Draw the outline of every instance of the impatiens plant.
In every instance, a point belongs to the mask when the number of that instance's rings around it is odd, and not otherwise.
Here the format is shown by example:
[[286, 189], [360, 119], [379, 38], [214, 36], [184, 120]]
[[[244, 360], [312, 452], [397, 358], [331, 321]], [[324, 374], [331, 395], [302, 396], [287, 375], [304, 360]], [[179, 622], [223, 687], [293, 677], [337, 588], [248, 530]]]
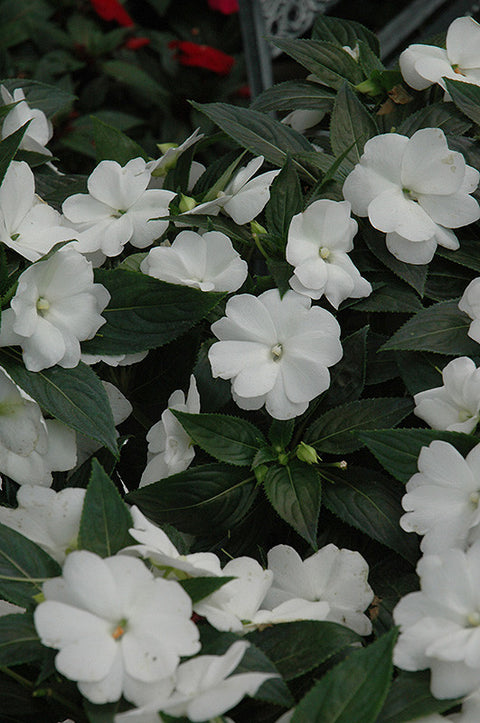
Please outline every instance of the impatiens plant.
[[[114, 118], [94, 116], [84, 130], [85, 164], [72, 172], [61, 152], [62, 108], [73, 102], [64, 85], [43, 85], [25, 77], [3, 79], [0, 112], [0, 718], [17, 723], [171, 723], [252, 723], [393, 723], [457, 721], [477, 723], [480, 713], [480, 380], [480, 266], [478, 24], [471, 18], [456, 19], [446, 35], [446, 47], [417, 45], [405, 51], [398, 70], [383, 67], [376, 37], [360, 24], [321, 15], [310, 39], [275, 41], [310, 74], [268, 89], [247, 109], [218, 102], [191, 106], [204, 126], [174, 141], [159, 134], [153, 115], [145, 143], [122, 132]], [[138, 40], [135, 3], [92, 2], [89, 11], [103, 23], [117, 23], [122, 42]], [[138, 103], [157, 104], [154, 62], [148, 76], [150, 95]], [[234, 15], [235, 3], [211, 3], [217, 13]], [[152, 31], [144, 48], [161, 41]], [[203, 60], [214, 59], [204, 43]]]

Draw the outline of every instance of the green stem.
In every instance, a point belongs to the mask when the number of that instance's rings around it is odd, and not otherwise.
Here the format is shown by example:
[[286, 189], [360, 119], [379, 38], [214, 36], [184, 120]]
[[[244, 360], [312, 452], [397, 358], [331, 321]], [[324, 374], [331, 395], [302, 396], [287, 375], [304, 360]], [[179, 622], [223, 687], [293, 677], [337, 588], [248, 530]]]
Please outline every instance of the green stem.
[[268, 260], [268, 255], [265, 251], [260, 241], [258, 234], [254, 233], [253, 236], [256, 245], [261, 254], [263, 255], [266, 260]]

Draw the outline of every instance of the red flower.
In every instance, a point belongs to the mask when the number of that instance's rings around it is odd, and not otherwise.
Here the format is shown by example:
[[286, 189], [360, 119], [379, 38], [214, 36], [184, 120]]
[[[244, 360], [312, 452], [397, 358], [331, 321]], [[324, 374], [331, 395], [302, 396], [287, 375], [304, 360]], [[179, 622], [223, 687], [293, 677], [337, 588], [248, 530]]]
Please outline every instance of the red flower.
[[181, 65], [199, 67], [207, 69], [219, 75], [227, 75], [231, 70], [235, 62], [233, 57], [209, 46], [201, 45], [187, 41], [170, 41], [169, 48], [179, 51], [175, 54], [175, 58]]
[[133, 27], [134, 22], [121, 3], [117, 0], [91, 0], [91, 3], [98, 16], [107, 21], [115, 20], [120, 25], [124, 27]]
[[231, 14], [235, 13], [239, 11], [239, 7], [238, 0], [208, 0], [208, 4], [211, 9], [220, 11], [224, 14]]
[[136, 50], [149, 44], [150, 44], [150, 39], [145, 37], [133, 37], [128, 39], [125, 43], [125, 47], [132, 50]]

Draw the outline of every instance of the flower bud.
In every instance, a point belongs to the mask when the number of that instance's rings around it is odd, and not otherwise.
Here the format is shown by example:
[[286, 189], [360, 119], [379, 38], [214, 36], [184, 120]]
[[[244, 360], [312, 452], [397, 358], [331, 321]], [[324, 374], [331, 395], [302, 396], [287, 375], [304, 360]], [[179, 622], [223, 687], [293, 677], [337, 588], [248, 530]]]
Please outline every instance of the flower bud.
[[194, 198], [181, 194], [181, 197], [179, 205], [179, 211], [182, 213], [187, 213], [192, 210], [196, 207], [197, 203]]
[[311, 446], [302, 441], [298, 446], [296, 451], [296, 455], [299, 460], [308, 464], [317, 464], [320, 458], [316, 450]]

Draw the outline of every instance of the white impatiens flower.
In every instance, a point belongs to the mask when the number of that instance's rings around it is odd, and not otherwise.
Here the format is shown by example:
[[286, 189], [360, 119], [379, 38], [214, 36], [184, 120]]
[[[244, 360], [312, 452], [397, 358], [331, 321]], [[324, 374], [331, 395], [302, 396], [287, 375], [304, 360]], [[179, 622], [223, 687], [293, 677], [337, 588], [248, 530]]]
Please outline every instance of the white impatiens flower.
[[476, 342], [480, 343], [480, 277], [477, 277], [470, 282], [463, 294], [458, 305], [459, 309], [468, 315], [472, 320], [467, 333]]
[[48, 252], [56, 243], [72, 239], [74, 233], [63, 225], [61, 215], [54, 209], [40, 199], [35, 193], [35, 181], [33, 173], [27, 163], [23, 162], [12, 161], [6, 173], [0, 188], [0, 241], [30, 261], [35, 261]]
[[149, 254], [142, 262], [140, 267], [142, 272], [163, 281], [198, 288], [204, 291], [221, 291], [232, 292], [238, 290], [244, 282], [248, 273], [248, 265], [233, 247], [230, 239], [224, 233], [213, 231], [201, 235], [193, 231], [183, 231], [176, 238], [171, 246], [160, 246], [150, 250]]
[[212, 324], [212, 331], [220, 341], [213, 344], [208, 354], [213, 376], [232, 380], [232, 396], [241, 409], [258, 409], [264, 405], [271, 416], [278, 419], [290, 419], [303, 413], [307, 408], [309, 402], [328, 388], [330, 384], [329, 366], [336, 364], [341, 358], [340, 327], [334, 317], [326, 310], [317, 306], [311, 308], [311, 300], [290, 290], [281, 298], [278, 289], [271, 289], [257, 297], [247, 294], [232, 297], [226, 304], [226, 316]]
[[81, 357], [81, 361], [89, 365], [93, 365], [102, 362], [112, 367], [123, 366], [129, 366], [143, 361], [148, 354], [148, 350], [146, 351], [128, 354], [106, 355], [95, 355], [82, 353]]
[[19, 147], [24, 150], [39, 153], [50, 157], [53, 154], [45, 147], [52, 137], [53, 133], [53, 128], [51, 123], [40, 109], [31, 108], [25, 99], [25, 95], [22, 89], [18, 88], [13, 91], [13, 95], [2, 85], [0, 91], [3, 102], [6, 105], [13, 103], [17, 103], [13, 109], [5, 116], [2, 127], [1, 135], [2, 139], [7, 137], [23, 126], [26, 122], [30, 121], [29, 125], [24, 135]]
[[468, 434], [474, 430], [478, 423], [480, 415], [480, 371], [472, 360], [467, 357], [460, 357], [449, 362], [444, 368], [442, 374], [444, 385], [417, 393], [414, 397], [415, 405], [414, 413], [429, 424], [434, 429], [462, 432]]
[[458, 249], [459, 243], [452, 229], [469, 224], [480, 218], [480, 209], [476, 200], [470, 195], [477, 187], [480, 175], [478, 171], [466, 164], [462, 154], [449, 150], [444, 132], [436, 127], [418, 130], [411, 138], [394, 133], [382, 134], [367, 141], [360, 161], [346, 179], [343, 188], [344, 197], [351, 203], [353, 212], [360, 216], [368, 216], [371, 223], [375, 228], [386, 233], [386, 245], [390, 252], [401, 261], [414, 264], [425, 264], [431, 260], [438, 245], [454, 250]]
[[431, 668], [431, 691], [434, 696], [441, 699], [465, 696], [480, 688], [480, 540], [465, 552], [457, 549], [447, 550], [438, 555], [427, 555], [421, 558], [417, 566], [417, 573], [420, 577], [421, 591], [407, 594], [396, 606], [393, 613], [394, 621], [400, 628], [400, 634], [394, 650], [393, 663], [404, 670], [413, 671]]
[[[204, 137], [198, 128], [181, 144], [171, 143], [161, 144], [157, 147], [162, 151], [162, 156], [158, 159], [147, 162], [146, 167], [151, 174], [150, 188], [161, 188], [163, 183], [163, 179], [171, 169], [175, 168], [179, 157], [188, 149]], [[196, 167], [203, 165], [195, 163]], [[205, 170], [204, 165], [201, 169]]]
[[473, 448], [465, 459], [451, 444], [436, 439], [427, 447], [422, 447], [418, 460], [418, 472], [412, 476], [406, 486], [407, 493], [402, 500], [402, 506], [407, 513], [400, 518], [400, 525], [406, 532], [415, 532], [424, 536], [420, 548], [426, 553], [435, 553], [450, 548], [457, 547], [461, 548], [480, 538], [480, 444]]
[[12, 528], [34, 542], [46, 551], [49, 555], [62, 564], [68, 551], [76, 547], [78, 534], [85, 495], [85, 489], [77, 488], [66, 488], [58, 492], [41, 486], [25, 484], [18, 490], [17, 497], [18, 507], [14, 509], [0, 506], [0, 523]]
[[174, 717], [186, 717], [193, 723], [214, 720], [237, 705], [245, 695], [253, 696], [265, 680], [277, 677], [274, 673], [248, 672], [235, 673], [249, 645], [244, 641], [238, 641], [233, 643], [226, 653], [220, 656], [210, 655], [199, 656], [183, 663], [178, 667], [175, 677], [175, 688], [168, 697], [156, 695], [142, 707], [115, 716], [115, 723], [158, 723], [159, 719], [158, 710]]
[[193, 374], [190, 379], [190, 386], [186, 399], [183, 390], [175, 390], [168, 400], [168, 407], [162, 414], [160, 421], [153, 425], [147, 434], [148, 450], [148, 457], [147, 464], [140, 481], [140, 487], [157, 481], [187, 469], [195, 455], [195, 451], [191, 439], [182, 426], [172, 413], [171, 409], [197, 414], [200, 412], [200, 399]]
[[138, 554], [144, 558], [148, 558], [153, 565], [154, 571], [165, 577], [176, 577], [178, 571], [193, 577], [209, 577], [222, 575], [220, 560], [214, 553], [204, 552], [181, 555], [165, 532], [147, 519], [135, 505], [130, 510], [134, 526], [128, 530], [130, 534], [139, 544], [124, 549], [124, 553]]
[[52, 482], [52, 471], [66, 471], [72, 468], [76, 462], [75, 432], [57, 420], [44, 420], [38, 404], [13, 382], [3, 369], [0, 369], [0, 472], [15, 480], [19, 484], [30, 484], [34, 481], [36, 485], [50, 486]]
[[364, 613], [373, 600], [373, 592], [367, 581], [368, 575], [368, 565], [359, 552], [341, 549], [330, 543], [303, 561], [295, 550], [287, 545], [277, 545], [268, 552], [268, 569], [272, 571], [274, 576], [272, 585], [267, 594], [262, 606], [272, 609], [288, 601], [293, 602], [309, 601], [318, 606], [328, 603], [329, 609], [323, 618], [318, 618], [340, 623], [363, 635], [371, 634], [371, 622]]
[[446, 89], [444, 78], [480, 85], [480, 25], [471, 17], [461, 17], [454, 20], [449, 27], [446, 38], [446, 49], [434, 46], [419, 44], [412, 45], [402, 52], [399, 59], [400, 67], [403, 77], [408, 85], [417, 90], [422, 90], [435, 83]]
[[135, 704], [140, 703], [149, 684], [155, 684], [159, 693], [163, 686], [170, 691], [171, 685], [168, 679], [176, 670], [181, 656], [194, 654], [199, 651], [198, 630], [190, 618], [192, 611], [190, 598], [177, 582], [154, 577], [143, 562], [133, 557], [119, 555], [103, 559], [93, 553], [84, 550], [71, 552], [66, 558], [62, 577], [49, 579], [43, 585], [45, 600], [36, 609], [34, 615], [35, 626], [42, 644], [59, 650], [54, 661], [57, 670], [68, 678], [77, 682], [80, 692], [93, 703], [101, 704], [118, 700], [121, 695]]
[[152, 244], [154, 240], [162, 235], [168, 226], [168, 220], [157, 220], [161, 217], [168, 216], [168, 205], [175, 196], [175, 192], [158, 189], [147, 189], [150, 179], [150, 173], [143, 158], [131, 159], [123, 168], [116, 161], [102, 160], [87, 180], [88, 194], [74, 194], [65, 200], [62, 207], [64, 215], [78, 232], [79, 250], [83, 253], [91, 253], [99, 251], [110, 257], [119, 255], [128, 241], [138, 248], [144, 248]]
[[100, 315], [110, 301], [110, 295], [103, 285], [94, 283], [92, 265], [79, 253], [68, 245], [48, 259], [33, 264], [20, 275], [17, 291], [11, 302], [11, 308], [2, 312], [0, 339], [0, 346], [17, 345], [22, 347], [25, 366], [31, 371], [38, 371], [56, 364], [66, 368], [76, 367], [80, 360], [80, 341], [91, 339], [106, 320]]
[[319, 299], [323, 294], [336, 309], [342, 301], [350, 297], [355, 298], [367, 296], [373, 291], [370, 283], [363, 279], [347, 254], [353, 250], [353, 239], [358, 229], [357, 222], [350, 217], [351, 203], [322, 199], [314, 202], [302, 213], [293, 216], [288, 232], [288, 239], [286, 249], [286, 259], [294, 267], [294, 274], [289, 283], [294, 290], [313, 299]]

